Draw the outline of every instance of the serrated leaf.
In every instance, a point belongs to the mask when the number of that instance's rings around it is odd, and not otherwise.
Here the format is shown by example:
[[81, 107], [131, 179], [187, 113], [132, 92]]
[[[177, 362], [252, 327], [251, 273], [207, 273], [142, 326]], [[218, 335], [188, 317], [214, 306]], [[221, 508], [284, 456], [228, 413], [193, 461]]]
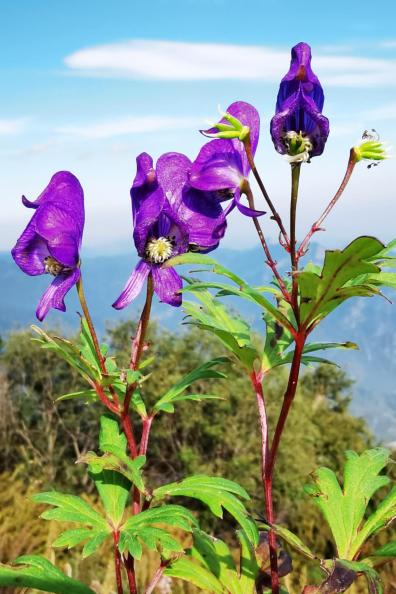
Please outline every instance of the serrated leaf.
[[359, 531], [354, 541], [353, 541], [351, 549], [353, 553], [357, 552], [368, 538], [389, 525], [396, 517], [396, 486], [394, 486], [388, 495], [381, 502], [373, 514], [371, 514]]
[[162, 410], [165, 410], [162, 405], [168, 405], [168, 410], [165, 412], [173, 412], [173, 405], [171, 410], [169, 410], [169, 404], [175, 402], [189, 399], [192, 400], [197, 400], [207, 398], [216, 398], [216, 396], [206, 395], [192, 395], [184, 394], [185, 390], [190, 387], [191, 384], [198, 380], [215, 378], [216, 379], [222, 379], [226, 377], [224, 373], [214, 369], [213, 368], [219, 365], [223, 365], [229, 363], [229, 360], [225, 357], [219, 357], [203, 364], [189, 373], [173, 386], [158, 400], [153, 409], [153, 413], [156, 413]]
[[[317, 557], [315, 555], [303, 541], [295, 534], [286, 528], [279, 525], [273, 524], [272, 529], [276, 534], [286, 542], [293, 548], [301, 554], [310, 559], [314, 559]], [[261, 528], [266, 531], [268, 531], [272, 528], [267, 524], [263, 523], [264, 524], [259, 524], [259, 528]]]
[[201, 531], [197, 530], [194, 533], [194, 545], [191, 551], [191, 556], [196, 559], [210, 571], [211, 571], [224, 587], [225, 589], [233, 594], [248, 594], [241, 589], [236, 567], [230, 550], [226, 543], [220, 539], [212, 537]]
[[258, 531], [256, 525], [248, 516], [248, 514], [243, 504], [235, 495], [245, 499], [249, 499], [248, 495], [244, 489], [235, 483], [219, 477], [211, 477], [203, 475], [196, 475], [174, 483], [162, 486], [153, 491], [153, 497], [158, 500], [168, 496], [182, 496], [191, 497], [199, 500], [206, 504], [214, 515], [218, 517], [223, 517], [223, 508], [229, 512], [245, 531], [249, 541], [256, 545], [258, 542]]
[[96, 535], [85, 544], [82, 551], [82, 559], [86, 558], [93, 554], [103, 543], [109, 535], [109, 533], [103, 531], [101, 532], [97, 532]]
[[134, 559], [140, 560], [142, 556], [142, 546], [137, 537], [131, 532], [123, 531], [120, 533], [118, 547], [121, 553], [128, 551]]
[[14, 562], [17, 566], [13, 566], [0, 564], [0, 586], [4, 587], [31, 588], [55, 594], [87, 594], [95, 594], [89, 587], [78, 581], [68, 577], [55, 567], [47, 560], [38, 556], [29, 555], [20, 557]]
[[82, 528], [78, 529], [69, 529], [61, 533], [57, 538], [52, 544], [53, 547], [60, 548], [67, 548], [69, 549], [92, 537], [92, 535], [96, 534], [96, 531], [89, 528]]
[[79, 497], [74, 495], [59, 493], [55, 491], [34, 494], [31, 499], [37, 503], [47, 504], [54, 506], [54, 509], [48, 510], [42, 513], [41, 517], [48, 520], [53, 520], [82, 523], [99, 529], [108, 530], [108, 525], [105, 519], [85, 501]]
[[379, 267], [370, 261], [384, 249], [384, 245], [374, 237], [364, 236], [356, 239], [343, 250], [326, 251], [323, 268], [320, 275], [306, 269], [297, 275], [297, 281], [299, 286], [301, 302], [301, 321], [307, 327], [319, 319], [323, 318], [347, 299], [354, 296], [371, 296], [379, 292], [371, 283], [354, 285], [349, 283], [365, 274], [374, 274], [380, 272]]
[[306, 491], [311, 495], [323, 514], [331, 530], [336, 544], [339, 558], [352, 559], [364, 541], [364, 534], [359, 537], [358, 532], [370, 499], [377, 490], [389, 482], [388, 478], [379, 474], [389, 460], [389, 451], [384, 448], [375, 448], [364, 452], [360, 456], [354, 452], [350, 451], [346, 453], [347, 459], [344, 471], [343, 490], [341, 487], [333, 471], [327, 468], [319, 468], [313, 475], [315, 485], [306, 486]]
[[195, 519], [191, 512], [182, 506], [174, 505], [163, 505], [163, 506], [149, 509], [129, 518], [121, 528], [119, 544], [119, 549], [122, 553], [128, 550], [133, 557], [140, 558], [141, 554], [141, 547], [139, 541], [152, 550], [156, 550], [172, 552], [178, 552], [183, 550], [182, 545], [171, 535], [163, 528], [158, 526], [158, 524], [165, 524], [172, 527], [176, 527], [188, 532], [191, 532], [193, 528], [197, 524]]
[[[115, 458], [110, 459], [112, 452], [108, 452], [108, 444], [112, 444], [112, 447], [123, 456], [127, 457], [125, 453], [127, 445], [127, 441], [125, 436], [120, 430], [118, 422], [116, 418], [109, 414], [101, 415], [100, 423], [99, 446], [104, 453], [103, 458], [92, 454], [93, 457], [91, 461], [90, 474], [94, 481], [107, 515], [111, 519], [113, 526], [118, 526], [122, 521], [132, 482], [119, 471], [118, 467], [121, 463]], [[106, 462], [108, 462], [109, 468], [106, 470]]]
[[171, 563], [164, 571], [164, 575], [175, 578], [184, 580], [205, 591], [211, 592], [213, 594], [225, 594], [225, 591], [222, 585], [211, 572], [187, 558], [183, 557]]

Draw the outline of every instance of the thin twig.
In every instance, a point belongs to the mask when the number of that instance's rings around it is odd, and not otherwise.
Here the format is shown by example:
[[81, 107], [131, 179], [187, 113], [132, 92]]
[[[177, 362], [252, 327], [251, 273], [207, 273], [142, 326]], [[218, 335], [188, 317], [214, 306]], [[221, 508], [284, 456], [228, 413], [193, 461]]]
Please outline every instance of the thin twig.
[[352, 175], [356, 162], [354, 158], [354, 149], [351, 149], [350, 155], [346, 171], [343, 179], [336, 193], [329, 203], [328, 205], [316, 222], [312, 225], [311, 229], [301, 243], [297, 253], [297, 260], [301, 258], [306, 253], [310, 241], [315, 232], [323, 230], [322, 225], [324, 221], [330, 213], [343, 193]]

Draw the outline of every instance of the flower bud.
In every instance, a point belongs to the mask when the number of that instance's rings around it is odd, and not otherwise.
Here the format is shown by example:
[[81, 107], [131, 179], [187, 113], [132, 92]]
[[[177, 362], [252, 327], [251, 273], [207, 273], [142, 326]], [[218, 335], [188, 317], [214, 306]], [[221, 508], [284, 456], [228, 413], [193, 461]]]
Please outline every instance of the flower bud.
[[367, 160], [372, 162], [367, 166], [370, 167], [380, 164], [377, 162], [387, 159], [388, 157], [385, 144], [381, 142], [378, 133], [373, 129], [364, 131], [362, 138], [362, 142], [353, 148], [353, 157], [356, 163], [362, 160]]

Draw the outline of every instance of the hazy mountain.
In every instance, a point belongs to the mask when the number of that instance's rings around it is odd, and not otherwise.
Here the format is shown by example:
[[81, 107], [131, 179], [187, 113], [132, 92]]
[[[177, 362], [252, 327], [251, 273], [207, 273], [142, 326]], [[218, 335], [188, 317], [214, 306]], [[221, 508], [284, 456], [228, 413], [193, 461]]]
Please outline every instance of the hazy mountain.
[[[396, 335], [396, 308], [381, 298], [351, 300], [342, 306], [323, 323], [316, 332], [315, 339], [337, 341], [351, 340], [359, 344], [360, 350], [335, 352], [330, 356], [337, 360], [356, 381], [352, 406], [354, 413], [365, 417], [378, 437], [385, 442], [396, 441]], [[131, 249], [131, 254], [102, 256], [94, 255], [85, 257], [83, 266], [87, 299], [98, 330], [102, 333], [106, 324], [138, 316], [142, 303], [142, 298], [125, 310], [117, 312], [110, 305], [118, 297], [136, 261], [136, 257]], [[36, 323], [34, 312], [42, 292], [50, 280], [48, 276], [29, 278], [18, 269], [8, 254], [0, 254], [0, 334]], [[262, 252], [258, 249], [242, 251], [219, 249], [215, 258], [248, 281], [258, 285], [267, 283], [270, 277], [268, 268], [263, 264]], [[79, 304], [73, 291], [66, 298], [68, 311], [64, 314], [52, 312], [48, 315], [45, 323], [49, 326], [61, 326], [66, 332], [77, 328]], [[179, 327], [183, 314], [182, 310], [155, 303], [154, 314], [160, 323], [171, 328]], [[260, 321], [257, 310], [246, 302], [233, 301], [249, 320], [257, 325]], [[316, 254], [322, 250], [316, 247]], [[279, 259], [284, 256], [278, 252]]]

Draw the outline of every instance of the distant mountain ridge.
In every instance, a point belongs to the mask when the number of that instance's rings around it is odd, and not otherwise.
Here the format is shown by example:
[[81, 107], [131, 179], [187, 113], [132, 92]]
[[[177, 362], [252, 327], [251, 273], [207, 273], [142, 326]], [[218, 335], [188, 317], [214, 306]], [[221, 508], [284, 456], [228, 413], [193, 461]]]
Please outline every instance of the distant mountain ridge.
[[[396, 308], [379, 297], [362, 299], [354, 299], [343, 305], [322, 324], [314, 334], [314, 340], [343, 341], [350, 340], [359, 344], [360, 350], [329, 353], [329, 358], [335, 359], [356, 381], [352, 406], [354, 414], [364, 417], [380, 440], [384, 442], [396, 442]], [[137, 317], [142, 306], [143, 296], [121, 313], [110, 306], [120, 293], [137, 260], [132, 249], [130, 254], [100, 256], [90, 255], [85, 258], [83, 264], [85, 289], [91, 312], [99, 332], [103, 332], [106, 325]], [[0, 334], [26, 327], [37, 322], [34, 313], [42, 292], [51, 280], [48, 276], [29, 278], [18, 269], [9, 254], [0, 253]], [[268, 284], [270, 273], [259, 248], [241, 251], [220, 248], [215, 255], [216, 259], [234, 271], [248, 282], [258, 285]], [[78, 324], [76, 312], [80, 309], [74, 290], [66, 296], [67, 313], [51, 312], [44, 323], [48, 326], [60, 326], [66, 331], [75, 330]], [[160, 323], [169, 328], [179, 328], [184, 312], [178, 308], [172, 308], [155, 302], [154, 315]], [[258, 311], [254, 306], [240, 300], [231, 302], [250, 321], [256, 324], [260, 323]], [[274, 252], [281, 266], [286, 264], [282, 251], [276, 246]], [[313, 256], [324, 250], [315, 245], [312, 249]]]

